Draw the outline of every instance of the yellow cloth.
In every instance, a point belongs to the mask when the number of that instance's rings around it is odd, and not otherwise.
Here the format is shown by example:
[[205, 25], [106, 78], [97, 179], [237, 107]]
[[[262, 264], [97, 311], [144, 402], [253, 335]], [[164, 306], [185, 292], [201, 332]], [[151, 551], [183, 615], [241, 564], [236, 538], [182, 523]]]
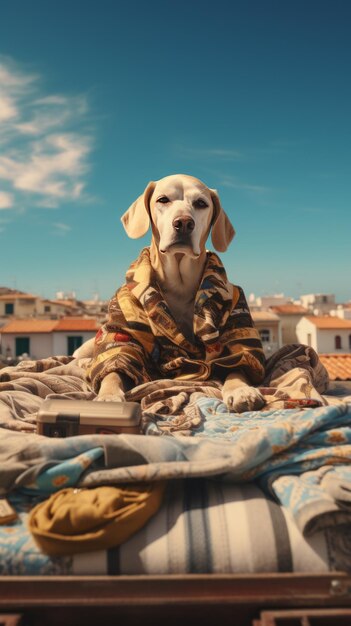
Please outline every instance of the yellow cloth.
[[158, 482], [126, 487], [115, 487], [103, 486], [92, 489], [64, 489], [54, 494], [47, 500], [39, 504], [31, 511], [28, 522], [30, 530], [42, 551], [51, 555], [63, 555], [103, 549], [119, 545], [144, 526], [151, 516], [155, 514], [160, 506], [165, 487], [165, 482]]

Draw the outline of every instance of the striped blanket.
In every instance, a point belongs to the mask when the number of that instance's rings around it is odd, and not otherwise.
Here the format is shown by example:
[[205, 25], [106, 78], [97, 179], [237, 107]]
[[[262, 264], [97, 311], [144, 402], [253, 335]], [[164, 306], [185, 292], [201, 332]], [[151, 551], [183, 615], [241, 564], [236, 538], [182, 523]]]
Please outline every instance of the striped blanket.
[[28, 529], [28, 512], [33, 505], [33, 497], [15, 492], [9, 497], [19, 516], [17, 522], [10, 526], [0, 526], [0, 575], [39, 575], [43, 576], [62, 575], [147, 575], [216, 573], [221, 574], [244, 573], [287, 572], [326, 573], [331, 570], [351, 571], [350, 543], [351, 539], [351, 525], [322, 529], [306, 539], [300, 532], [290, 515], [288, 510], [265, 496], [260, 488], [252, 483], [239, 485], [203, 479], [186, 479], [177, 481], [170, 481], [160, 510], [140, 531], [118, 547], [68, 556], [51, 557], [40, 551]]

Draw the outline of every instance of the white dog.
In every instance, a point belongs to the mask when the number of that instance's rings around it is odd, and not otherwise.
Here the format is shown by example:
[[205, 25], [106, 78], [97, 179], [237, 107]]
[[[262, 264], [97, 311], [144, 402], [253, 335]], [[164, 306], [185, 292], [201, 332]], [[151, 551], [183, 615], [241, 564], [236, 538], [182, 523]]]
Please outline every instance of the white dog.
[[[205, 246], [207, 238], [211, 232], [213, 246], [217, 251], [224, 252], [236, 232], [222, 208], [217, 192], [207, 187], [198, 179], [185, 175], [173, 175], [149, 184], [142, 195], [136, 200], [122, 217], [123, 224], [128, 235], [132, 238], [143, 237], [151, 224], [152, 238], [149, 254], [155, 281], [178, 329], [187, 342], [193, 342], [197, 339], [194, 335], [194, 309], [197, 293], [202, 280], [208, 257]], [[223, 399], [229, 409], [238, 412], [261, 409], [265, 402], [258, 389], [250, 385], [250, 376], [246, 375], [251, 361], [247, 356], [246, 367], [227, 367], [228, 374], [225, 378], [222, 390]], [[102, 376], [95, 387], [98, 391], [98, 400], [107, 401], [123, 400], [125, 391], [128, 386], [122, 368], [116, 371], [109, 371]], [[257, 331], [253, 328], [245, 329], [238, 323], [242, 338], [251, 336], [251, 343], [256, 342], [256, 353], [262, 350], [260, 366], [263, 372], [264, 356]], [[241, 352], [245, 355], [251, 350], [244, 345]], [[239, 349], [235, 344], [230, 355], [234, 355]], [[114, 344], [110, 341], [106, 348], [111, 350]], [[236, 317], [237, 321], [240, 310], [235, 310]], [[101, 361], [105, 356], [95, 356]], [[251, 315], [245, 310], [246, 317]]]

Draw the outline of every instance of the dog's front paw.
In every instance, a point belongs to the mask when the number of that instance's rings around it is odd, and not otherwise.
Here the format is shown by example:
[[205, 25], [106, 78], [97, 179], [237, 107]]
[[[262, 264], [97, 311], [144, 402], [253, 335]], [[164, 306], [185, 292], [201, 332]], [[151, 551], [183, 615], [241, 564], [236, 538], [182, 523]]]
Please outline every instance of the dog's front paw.
[[121, 390], [116, 393], [99, 393], [94, 399], [95, 401], [102, 402], [125, 402], [125, 396], [124, 394]]
[[233, 390], [223, 390], [223, 400], [230, 411], [241, 413], [247, 411], [260, 410], [265, 404], [264, 398], [258, 389], [246, 385], [242, 385]]

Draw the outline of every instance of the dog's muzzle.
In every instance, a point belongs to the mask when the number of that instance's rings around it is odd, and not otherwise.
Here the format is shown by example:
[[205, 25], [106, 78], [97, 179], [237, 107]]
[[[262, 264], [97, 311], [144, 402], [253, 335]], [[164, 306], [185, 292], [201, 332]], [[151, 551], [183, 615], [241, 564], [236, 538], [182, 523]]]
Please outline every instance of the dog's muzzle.
[[178, 217], [173, 220], [172, 225], [174, 229], [178, 234], [189, 235], [191, 234], [195, 227], [195, 222], [192, 217], [188, 216], [181, 216], [183, 217]]
[[164, 254], [170, 251], [174, 253], [179, 252], [189, 254], [195, 258], [198, 256], [198, 252], [194, 250], [192, 234], [195, 228], [195, 220], [190, 216], [178, 216], [173, 219], [172, 224], [172, 231], [173, 231], [171, 239], [165, 247], [160, 249]]

